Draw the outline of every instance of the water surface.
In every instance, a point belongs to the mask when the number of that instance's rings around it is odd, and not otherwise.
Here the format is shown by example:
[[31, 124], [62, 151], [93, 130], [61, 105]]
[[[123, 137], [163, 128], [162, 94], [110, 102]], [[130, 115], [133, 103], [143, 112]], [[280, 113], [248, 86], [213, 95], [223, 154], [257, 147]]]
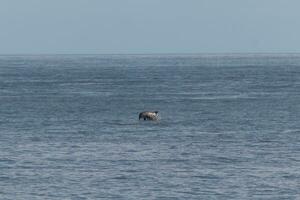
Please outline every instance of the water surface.
[[[300, 55], [259, 55], [242, 54], [238, 55], [82, 55], [32, 56], [0, 56], [0, 198], [13, 200], [24, 199], [203, 199], [293, 199], [300, 198]], [[138, 113], [145, 110], [158, 110], [161, 118], [159, 122], [138, 121]]]

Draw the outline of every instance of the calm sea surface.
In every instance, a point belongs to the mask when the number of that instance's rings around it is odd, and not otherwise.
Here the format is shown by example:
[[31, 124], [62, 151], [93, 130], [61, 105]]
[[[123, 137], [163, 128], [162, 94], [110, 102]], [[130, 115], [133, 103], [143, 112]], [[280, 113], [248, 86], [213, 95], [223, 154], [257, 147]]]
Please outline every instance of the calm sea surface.
[[[52, 56], [0, 56], [0, 200], [71, 199], [242, 199], [300, 199], [300, 55], [242, 55], [84, 55]], [[156, 122], [138, 120], [138, 113], [147, 110], [159, 110], [160, 120]]]

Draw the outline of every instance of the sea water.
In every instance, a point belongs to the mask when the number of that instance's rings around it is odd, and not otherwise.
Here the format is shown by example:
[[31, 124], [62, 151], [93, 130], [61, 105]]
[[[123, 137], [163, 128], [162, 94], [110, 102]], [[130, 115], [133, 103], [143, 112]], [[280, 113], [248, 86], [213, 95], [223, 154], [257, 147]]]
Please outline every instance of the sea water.
[[[223, 55], [201, 54], [199, 55], [64, 55], [0, 56], [0, 199], [6, 200], [39, 199], [224, 199], [300, 199], [300, 54], [227, 54]], [[138, 121], [139, 111], [159, 111], [160, 121]]]

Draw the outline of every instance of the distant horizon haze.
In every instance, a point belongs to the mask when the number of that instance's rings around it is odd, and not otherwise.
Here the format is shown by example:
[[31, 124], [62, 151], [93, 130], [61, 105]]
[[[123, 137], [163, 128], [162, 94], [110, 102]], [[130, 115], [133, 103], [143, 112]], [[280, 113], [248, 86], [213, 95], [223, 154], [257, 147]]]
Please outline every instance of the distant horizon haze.
[[225, 1], [211, 0], [166, 0], [162, 1], [156, 0], [149, 1], [145, 0], [91, 0], [87, 1], [81, 0], [74, 1], [68, 0], [55, 0], [49, 1], [29, 0], [25, 1], [3, 0], [0, 3], [0, 55], [73, 54], [217, 54], [254, 53], [300, 53], [300, 14], [297, 10], [300, 6], [300, 1], [294, 0], [285, 1], [281, 0], [229, 0]]

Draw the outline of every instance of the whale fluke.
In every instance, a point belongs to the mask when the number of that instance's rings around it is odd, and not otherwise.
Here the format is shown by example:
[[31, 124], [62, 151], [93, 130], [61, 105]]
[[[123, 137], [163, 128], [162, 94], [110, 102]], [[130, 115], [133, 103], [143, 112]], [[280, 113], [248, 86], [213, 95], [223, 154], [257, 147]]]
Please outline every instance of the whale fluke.
[[145, 112], [141, 112], [139, 115], [139, 121], [140, 119], [149, 120], [158, 120], [158, 111], [152, 111], [154, 112], [150, 111], [143, 111]]

